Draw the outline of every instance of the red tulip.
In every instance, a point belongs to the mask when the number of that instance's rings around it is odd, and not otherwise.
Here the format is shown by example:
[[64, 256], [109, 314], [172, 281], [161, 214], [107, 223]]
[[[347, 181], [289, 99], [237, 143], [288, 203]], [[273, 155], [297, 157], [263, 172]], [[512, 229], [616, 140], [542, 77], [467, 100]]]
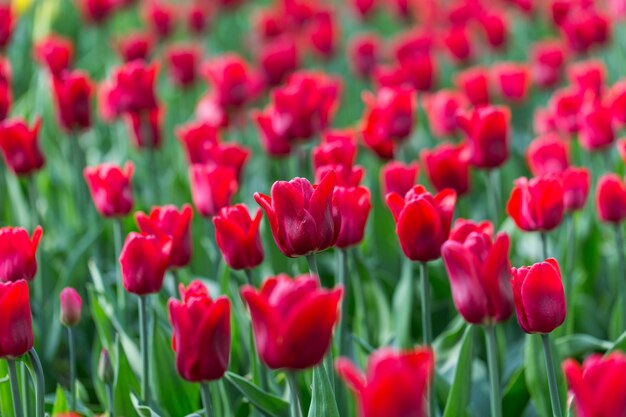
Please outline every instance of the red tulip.
[[220, 211], [213, 219], [213, 223], [215, 227], [215, 236], [217, 244], [221, 251], [227, 264], [233, 269], [237, 270], [246, 269], [252, 269], [261, 264], [264, 257], [264, 252], [260, 237], [259, 230], [262, 214], [261, 210], [258, 209], [253, 220], [246, 206], [242, 204], [237, 204], [231, 207], [224, 207]]
[[598, 214], [601, 221], [620, 224], [626, 217], [626, 187], [621, 179], [615, 174], [612, 173], [601, 176], [597, 185], [596, 202]]
[[401, 33], [394, 41], [393, 48], [394, 56], [398, 62], [403, 63], [417, 57], [429, 54], [432, 50], [435, 40], [431, 31], [420, 29], [414, 29]]
[[27, 353], [33, 347], [34, 341], [28, 284], [23, 279], [15, 282], [0, 282], [0, 308], [3, 312], [0, 322], [0, 332], [3, 336], [0, 340], [0, 357], [7, 359], [16, 359]]
[[156, 109], [158, 106], [155, 93], [155, 82], [157, 74], [157, 69], [156, 65], [148, 65], [141, 61], [136, 60], [123, 65], [115, 70], [110, 83], [105, 83], [102, 92], [104, 101], [111, 110], [114, 115], [120, 115], [124, 113], [139, 113]]
[[542, 88], [550, 88], [558, 85], [561, 79], [566, 56], [564, 47], [559, 41], [544, 41], [536, 43], [532, 50], [532, 69], [533, 83]]
[[203, 216], [209, 218], [214, 216], [224, 207], [228, 206], [232, 197], [236, 192], [238, 188], [238, 184], [235, 170], [230, 167], [216, 164], [192, 164], [189, 170], [192, 198], [197, 211]]
[[558, 131], [557, 123], [554, 116], [550, 110], [545, 108], [536, 108], [533, 119], [533, 129], [536, 135], [545, 135], [559, 132]]
[[170, 36], [174, 32], [176, 21], [176, 11], [175, 6], [160, 0], [156, 0], [147, 2], [144, 11], [144, 19], [147, 25], [160, 39], [164, 39]]
[[431, 183], [437, 191], [442, 191], [448, 188], [454, 189], [458, 196], [464, 195], [469, 189], [469, 166], [470, 156], [468, 147], [463, 144], [457, 145], [443, 144], [431, 150], [424, 149], [421, 153], [421, 157], [429, 179]]
[[210, 149], [216, 146], [220, 139], [219, 128], [204, 121], [197, 121], [188, 123], [176, 129], [176, 135], [183, 146], [188, 160], [190, 164], [206, 164], [209, 160]]
[[314, 171], [323, 166], [339, 166], [350, 167], [354, 164], [356, 157], [357, 149], [355, 137], [355, 132], [351, 130], [343, 131], [328, 131], [323, 133], [321, 144], [313, 148], [312, 155]]
[[190, 6], [187, 12], [187, 28], [190, 33], [197, 36], [201, 36], [208, 30], [210, 23], [210, 12], [209, 8], [203, 4], [197, 3]]
[[170, 78], [174, 85], [181, 87], [187, 87], [191, 86], [195, 83], [200, 59], [200, 51], [194, 45], [182, 45], [169, 48], [166, 53], [168, 64]]
[[0, 123], [0, 149], [4, 158], [5, 163], [10, 170], [17, 175], [30, 175], [40, 170], [44, 166], [45, 161], [38, 142], [39, 132], [41, 125], [41, 118], [36, 119], [32, 128], [29, 128], [25, 121], [21, 119], [8, 119]]
[[136, 148], [141, 149], [159, 149], [163, 138], [161, 133], [162, 125], [162, 109], [158, 107], [149, 111], [137, 113], [133, 112], [127, 113], [125, 119], [129, 128], [131, 141]]
[[466, 236], [463, 241], [448, 240], [442, 247], [442, 257], [449, 277], [454, 303], [458, 312], [468, 323], [477, 324], [492, 324], [506, 321], [513, 312], [513, 296], [510, 281], [510, 264], [508, 258], [510, 240], [507, 234], [503, 233], [498, 234], [492, 242], [491, 234], [475, 231]]
[[450, 189], [445, 190], [433, 197], [422, 185], [416, 185], [404, 197], [396, 193], [387, 194], [386, 199], [387, 204], [396, 222], [396, 231], [404, 254], [412, 261], [428, 262], [437, 259], [441, 256], [441, 246], [448, 238], [456, 200], [456, 193]]
[[376, 0], [351, 0], [351, 4], [352, 8], [359, 18], [363, 19], [367, 19], [371, 15], [375, 8], [376, 4]]
[[530, 181], [524, 177], [518, 178], [516, 181], [507, 205], [507, 212], [521, 230], [526, 231], [549, 231], [557, 227], [561, 222], [563, 217], [564, 207], [563, 197], [564, 193], [562, 182], [558, 176], [548, 174], [541, 177], [532, 178]]
[[495, 49], [500, 49], [506, 46], [509, 31], [508, 27], [509, 25], [504, 14], [499, 12], [486, 12], [477, 20], [484, 33], [487, 41], [490, 46]]
[[148, 235], [131, 232], [126, 239], [119, 258], [124, 287], [128, 292], [141, 296], [149, 294], [156, 293], [161, 289], [165, 273], [170, 263], [170, 258], [172, 247], [172, 239], [166, 235]]
[[87, 22], [99, 25], [105, 22], [115, 10], [117, 4], [116, 0], [77, 0], [83, 17]]
[[341, 217], [341, 225], [339, 235], [336, 246], [340, 248], [346, 248], [360, 243], [363, 239], [365, 228], [371, 208], [371, 198], [369, 189], [362, 186], [348, 188], [348, 187], [339, 186], [335, 188], [333, 196], [333, 203]]
[[454, 135], [457, 131], [458, 127], [457, 114], [467, 107], [467, 101], [464, 95], [455, 91], [449, 90], [440, 90], [427, 97], [423, 103], [429, 122], [429, 126], [432, 133], [438, 137], [444, 137]]
[[0, 5], [0, 49], [5, 49], [8, 45], [11, 39], [13, 32], [15, 21], [12, 4], [10, 3], [4, 3]]
[[314, 14], [307, 27], [308, 40], [314, 52], [321, 56], [321, 57], [329, 59], [336, 53], [337, 39], [339, 35], [334, 18], [333, 12], [326, 10], [322, 10]]
[[273, 87], [279, 85], [293, 72], [297, 69], [299, 61], [296, 42], [288, 36], [277, 39], [263, 45], [260, 51], [258, 61], [266, 84]]
[[89, 187], [94, 204], [99, 213], [105, 217], [120, 217], [129, 214], [133, 206], [133, 197], [131, 185], [131, 181], [134, 170], [134, 166], [131, 162], [127, 162], [122, 169], [114, 164], [105, 163], [94, 167], [86, 167], [84, 170], [84, 176]]
[[448, 29], [443, 35], [443, 42], [449, 54], [455, 62], [464, 63], [472, 59], [473, 52], [471, 43], [470, 34], [467, 26], [463, 25], [464, 26], [454, 26]]
[[613, 124], [613, 114], [610, 108], [596, 102], [597, 103], [588, 103], [583, 106], [580, 115], [580, 127], [579, 140], [582, 147], [588, 151], [594, 151], [606, 149], [615, 143], [616, 136]]
[[427, 407], [427, 393], [432, 383], [435, 365], [434, 353], [431, 349], [418, 347], [410, 351], [396, 351], [390, 348], [383, 348], [373, 353], [368, 360], [367, 371], [365, 375], [360, 371], [346, 358], [339, 358], [335, 363], [336, 370], [339, 375], [357, 396], [360, 417], [424, 417], [428, 416]]
[[220, 107], [229, 110], [237, 110], [256, 97], [260, 90], [261, 84], [254, 73], [253, 75], [247, 64], [240, 56], [233, 54], [227, 54], [211, 60], [203, 64], [201, 71], [211, 86], [215, 95], [216, 100]]
[[584, 206], [586, 202], [590, 187], [591, 177], [589, 170], [585, 168], [575, 168], [568, 168], [560, 174], [563, 185], [564, 197], [564, 204], [565, 210], [569, 212], [574, 211], [581, 210]]
[[472, 105], [477, 106], [490, 104], [489, 82], [488, 77], [488, 70], [483, 67], [473, 67], [457, 74], [455, 79], [457, 87], [463, 92]]
[[608, 40], [610, 30], [609, 27], [610, 23], [606, 17], [591, 9], [578, 11], [570, 15], [561, 26], [561, 30], [571, 49], [579, 53], [584, 53], [594, 46], [605, 44]]
[[12, 79], [11, 68], [10, 62], [5, 58], [0, 57], [0, 121], [4, 121], [7, 117], [13, 100], [11, 83]]
[[607, 76], [606, 74], [607, 70], [603, 62], [598, 60], [591, 60], [570, 65], [567, 72], [568, 78], [571, 84], [578, 90], [581, 95], [585, 95], [588, 91], [595, 97], [601, 97], [605, 85]]
[[406, 165], [400, 162], [395, 161], [391, 161], [382, 168], [380, 178], [383, 198], [390, 193], [395, 193], [401, 196], [403, 196], [414, 187], [418, 177], [418, 164], [416, 163]]
[[459, 118], [459, 125], [466, 132], [471, 154], [471, 161], [472, 165], [481, 168], [490, 169], [498, 167], [505, 163], [509, 156], [509, 131], [510, 111], [507, 107], [493, 106], [485, 107], [474, 109], [472, 113], [466, 114], [462, 114]]
[[614, 84], [608, 92], [605, 98], [608, 106], [610, 107], [614, 121], [623, 126], [626, 124], [626, 80], [621, 80]]
[[349, 167], [341, 165], [331, 166], [333, 165], [327, 165], [316, 168], [314, 173], [316, 182], [320, 182], [329, 172], [334, 171], [336, 175], [336, 186], [347, 187], [356, 187], [360, 185], [365, 174], [365, 169], [360, 166], [355, 166]]
[[290, 257], [303, 256], [322, 251], [334, 245], [339, 237], [341, 216], [332, 206], [332, 199], [336, 181], [336, 174], [331, 170], [315, 188], [305, 178], [295, 178], [290, 181], [278, 181], [273, 184], [271, 191], [271, 197], [260, 193], [255, 193], [254, 197], [257, 203], [263, 208], [267, 215], [275, 242], [284, 255]]
[[566, 360], [563, 364], [563, 371], [567, 380], [573, 399], [577, 417], [622, 417], [626, 415], [626, 386], [622, 383], [626, 370], [626, 356], [620, 352], [614, 352], [604, 356], [597, 354], [589, 356], [581, 366], [573, 359]]
[[455, 222], [449, 236], [449, 240], [461, 243], [465, 242], [470, 234], [474, 233], [485, 234], [491, 237], [494, 233], [494, 225], [489, 221], [475, 222], [471, 220], [467, 220], [459, 217]]
[[551, 332], [564, 322], [566, 315], [566, 304], [559, 265], [555, 259], [551, 258], [543, 262], [537, 263], [530, 267], [512, 268], [511, 273], [512, 277], [511, 282], [513, 289], [514, 300], [519, 326], [527, 333], [537, 333], [546, 334]]
[[353, 72], [362, 78], [370, 78], [379, 61], [381, 47], [379, 38], [373, 34], [363, 34], [365, 35], [355, 36], [350, 40], [349, 49], [349, 62]]
[[548, 134], [534, 139], [529, 146], [526, 153], [526, 157], [527, 163], [533, 176], [541, 176], [547, 174], [557, 174], [562, 172], [569, 167], [569, 147], [567, 143], [563, 141], [555, 134]]
[[508, 63], [500, 63], [492, 69], [500, 95], [506, 100], [511, 102], [518, 103], [526, 100], [530, 86], [530, 75], [526, 66], [522, 64]]
[[60, 320], [63, 325], [68, 327], [72, 327], [78, 324], [81, 320], [82, 300], [75, 288], [67, 287], [60, 292]]
[[185, 267], [190, 261], [192, 253], [192, 248], [191, 231], [190, 227], [193, 214], [191, 206], [186, 203], [180, 211], [174, 205], [168, 205], [160, 207], [153, 207], [148, 216], [141, 211], [134, 214], [141, 233], [148, 235], [166, 235], [170, 237], [172, 241], [170, 261], [170, 267], [177, 268]]
[[549, 108], [554, 118], [559, 131], [570, 134], [578, 131], [580, 125], [579, 118], [579, 114], [583, 105], [584, 97], [575, 90], [569, 88], [556, 91], [551, 98], [549, 102]]
[[37, 265], [36, 252], [41, 238], [43, 234], [43, 229], [39, 226], [35, 228], [31, 239], [25, 229], [18, 227], [6, 227], [0, 228], [0, 282], [15, 282], [21, 280], [32, 281], [35, 277], [37, 270]]
[[64, 72], [61, 76], [54, 78], [53, 83], [55, 100], [59, 125], [67, 132], [75, 132], [85, 130], [91, 128], [91, 99], [93, 91], [93, 85], [91, 79], [84, 73], [80, 71], [72, 71], [70, 72]]
[[311, 368], [319, 364], [330, 347], [333, 329], [339, 318], [338, 306], [343, 292], [341, 286], [331, 290], [321, 289], [317, 277], [304, 275], [292, 279], [284, 274], [266, 279], [259, 291], [247, 285], [242, 288], [241, 294], [250, 311], [256, 346], [261, 360], [271, 369], [288, 369], [295, 370]]
[[123, 60], [127, 63], [136, 60], [148, 61], [150, 55], [153, 48], [154, 40], [150, 34], [142, 32], [134, 32], [125, 35], [117, 41], [116, 48]]
[[261, 112], [253, 112], [258, 130], [260, 141], [263, 148], [268, 155], [272, 157], [284, 157], [290, 155], [292, 148], [289, 133], [289, 127], [281, 125], [283, 119], [273, 106], [270, 106]]
[[176, 356], [176, 369], [183, 379], [193, 382], [203, 382], [216, 380], [222, 378], [228, 367], [231, 347], [230, 312], [230, 302], [227, 297], [223, 296], [213, 301], [205, 285], [201, 281], [195, 280], [186, 289], [181, 285], [180, 289], [182, 300], [170, 299], [168, 304], [169, 316], [173, 331], [172, 346]]
[[379, 87], [409, 87], [417, 91], [426, 92], [432, 90], [436, 83], [436, 75], [438, 72], [436, 59], [429, 53], [419, 55], [406, 58], [399, 62], [397, 67], [392, 67], [385, 71], [384, 67], [379, 67], [375, 74], [376, 82]]
[[57, 35], [51, 35], [35, 43], [34, 56], [36, 60], [48, 70], [53, 77], [58, 77], [64, 71], [70, 68], [74, 53], [74, 48], [72, 43], [70, 40]]

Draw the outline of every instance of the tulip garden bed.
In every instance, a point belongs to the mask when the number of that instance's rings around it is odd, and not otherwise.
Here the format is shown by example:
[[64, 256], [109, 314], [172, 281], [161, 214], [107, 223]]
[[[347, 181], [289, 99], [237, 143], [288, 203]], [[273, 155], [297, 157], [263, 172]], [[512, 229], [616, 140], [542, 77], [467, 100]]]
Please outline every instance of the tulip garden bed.
[[0, 3], [0, 393], [0, 417], [192, 417], [473, 417], [626, 417], [626, 269], [623, 222], [626, 217], [626, 186], [624, 180], [626, 105], [625, 0], [91, 0], [5, 0]]

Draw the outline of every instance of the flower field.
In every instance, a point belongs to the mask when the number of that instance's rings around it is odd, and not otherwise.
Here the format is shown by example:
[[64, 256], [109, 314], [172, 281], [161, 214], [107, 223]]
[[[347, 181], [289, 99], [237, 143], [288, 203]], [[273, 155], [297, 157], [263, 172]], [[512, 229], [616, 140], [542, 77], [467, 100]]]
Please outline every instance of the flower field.
[[626, 258], [623, 223], [626, 218], [626, 45], [626, 0], [40, 0], [0, 2], [0, 417], [626, 417]]

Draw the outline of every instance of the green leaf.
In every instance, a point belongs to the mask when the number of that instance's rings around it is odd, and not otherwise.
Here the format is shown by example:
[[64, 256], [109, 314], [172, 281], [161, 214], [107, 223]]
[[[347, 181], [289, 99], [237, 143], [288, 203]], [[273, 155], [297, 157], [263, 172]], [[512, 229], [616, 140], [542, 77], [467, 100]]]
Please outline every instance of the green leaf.
[[472, 377], [473, 345], [475, 336], [475, 326], [469, 325], [465, 330], [461, 344], [461, 348], [458, 356], [454, 379], [451, 387], [449, 396], [444, 410], [443, 417], [456, 417], [464, 415], [471, 397]]
[[323, 364], [321, 364], [313, 369], [313, 379], [311, 403], [309, 408], [308, 417], [339, 417], [339, 414], [333, 390], [332, 389], [328, 374]]
[[396, 289], [393, 299], [393, 311], [396, 318], [396, 334], [398, 335], [397, 342], [399, 347], [404, 348], [409, 347], [411, 338], [410, 329], [413, 304], [412, 302], [415, 297], [414, 290], [414, 278], [412, 268], [412, 264], [410, 260], [406, 259], [403, 264], [402, 275], [401, 280]]
[[138, 415], [129, 395], [134, 392], [139, 392], [140, 388], [138, 380], [130, 366], [126, 355], [120, 341], [118, 339], [115, 345], [115, 355], [116, 361], [114, 382], [113, 387], [113, 391], [115, 414], [119, 416], [134, 417]]
[[53, 417], [58, 414], [65, 413], [70, 411], [68, 402], [64, 392], [61, 386], [57, 385], [56, 393], [52, 413]]
[[598, 351], [605, 351], [611, 348], [612, 343], [604, 340], [599, 339], [589, 335], [583, 334], [574, 334], [555, 339], [555, 346], [564, 358], [582, 355]]
[[226, 372], [225, 377], [231, 384], [257, 408], [263, 412], [268, 414], [273, 417], [289, 417], [289, 404], [280, 398], [266, 392], [246, 379], [232, 372]]
[[[552, 415], [545, 358], [541, 338], [539, 335], [527, 335], [525, 347], [525, 374], [526, 384], [532, 400], [538, 412], [541, 417], [551, 417]], [[556, 369], [557, 375], [557, 381], [559, 388], [559, 394], [565, 410], [566, 391], [564, 378], [560, 368]], [[560, 364], [561, 362], [558, 349], [553, 350], [555, 364]]]
[[0, 376], [2, 377], [2, 381], [0, 384], [0, 415], [4, 417], [13, 417], [14, 415], [12, 404], [12, 398], [10, 388], [10, 384], [8, 378], [8, 368], [6, 360], [0, 360]]
[[503, 400], [503, 410], [506, 410], [507, 417], [522, 417], [530, 399], [529, 393], [524, 379], [525, 375], [523, 368], [519, 368], [511, 377], [504, 391]]
[[131, 393], [130, 396], [131, 401], [134, 408], [139, 417], [160, 417], [159, 414], [155, 413], [150, 407], [143, 405], [140, 404], [139, 401], [135, 395]]

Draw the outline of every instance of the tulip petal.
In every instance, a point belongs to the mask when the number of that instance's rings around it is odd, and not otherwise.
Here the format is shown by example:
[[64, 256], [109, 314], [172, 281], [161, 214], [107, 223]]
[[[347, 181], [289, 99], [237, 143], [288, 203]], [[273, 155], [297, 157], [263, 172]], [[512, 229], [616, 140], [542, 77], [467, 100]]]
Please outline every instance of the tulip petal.
[[535, 265], [531, 268], [522, 285], [521, 290], [521, 296], [529, 327], [534, 333], [549, 333], [563, 323], [566, 313], [565, 301], [562, 282], [558, 269], [555, 269], [551, 262], [544, 262]]
[[490, 304], [490, 314], [498, 323], [507, 320], [512, 313], [513, 305], [513, 295], [510, 280], [510, 263], [508, 258], [510, 241], [508, 235], [499, 232], [482, 266], [482, 275]]

